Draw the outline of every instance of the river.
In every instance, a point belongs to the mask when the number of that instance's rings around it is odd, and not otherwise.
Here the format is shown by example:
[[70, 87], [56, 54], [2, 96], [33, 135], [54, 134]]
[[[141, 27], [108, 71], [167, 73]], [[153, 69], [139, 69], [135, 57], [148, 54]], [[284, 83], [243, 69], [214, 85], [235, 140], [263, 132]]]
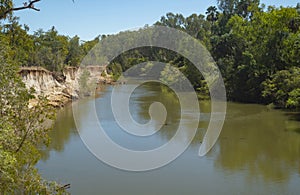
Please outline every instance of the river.
[[[73, 118], [72, 105], [67, 106], [59, 112], [54, 129], [51, 133], [52, 142], [49, 148], [43, 152], [42, 158], [37, 167], [44, 178], [57, 181], [63, 184], [71, 184], [70, 193], [75, 194], [163, 194], [291, 194], [300, 194], [300, 114], [271, 109], [263, 105], [228, 103], [227, 114], [223, 130], [216, 144], [210, 152], [204, 157], [198, 157], [198, 151], [207, 127], [209, 119], [205, 113], [210, 113], [210, 102], [200, 100], [199, 105], [203, 113], [196, 136], [187, 150], [174, 161], [166, 166], [152, 171], [142, 172], [133, 172], [123, 171], [112, 167], [100, 161], [86, 148], [79, 135]], [[175, 134], [180, 116], [180, 108], [177, 97], [172, 93], [161, 92], [161, 86], [153, 85], [145, 85], [136, 89], [130, 100], [130, 111], [133, 117], [137, 122], [144, 123], [149, 120], [148, 107], [154, 101], [159, 101], [164, 104], [168, 113], [166, 125], [154, 135], [142, 138], [129, 135], [120, 129], [113, 117], [109, 102], [113, 86], [107, 86], [96, 99], [83, 99], [74, 103], [80, 105], [79, 122], [81, 126], [86, 126], [85, 133], [91, 130], [88, 124], [92, 123], [90, 115], [92, 106], [96, 105], [99, 117], [103, 120], [102, 125], [109, 136], [117, 143], [129, 149], [144, 150], [152, 149], [165, 143]], [[121, 85], [120, 88], [126, 89], [127, 85]]]

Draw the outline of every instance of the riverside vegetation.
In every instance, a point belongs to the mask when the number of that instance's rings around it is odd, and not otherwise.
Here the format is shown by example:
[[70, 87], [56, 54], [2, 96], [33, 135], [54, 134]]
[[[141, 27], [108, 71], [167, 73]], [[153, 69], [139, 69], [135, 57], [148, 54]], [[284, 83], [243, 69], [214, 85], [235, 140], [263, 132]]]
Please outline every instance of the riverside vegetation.
[[[271, 104], [280, 108], [295, 109], [300, 108], [300, 3], [295, 7], [282, 7], [278, 8], [270, 6], [260, 5], [258, 0], [218, 0], [218, 7], [212, 6], [207, 9], [206, 15], [201, 15], [193, 14], [187, 18], [180, 14], [169, 13], [162, 17], [155, 25], [161, 25], [178, 29], [187, 33], [199, 40], [210, 52], [217, 64], [222, 74], [226, 86], [227, 96], [229, 100], [238, 102], [249, 103]], [[111, 70], [117, 75], [136, 64], [149, 61], [160, 61], [169, 63], [180, 69], [187, 77], [194, 87], [197, 90], [204, 96], [208, 95], [208, 89], [202, 76], [188, 60], [181, 56], [173, 52], [158, 48], [151, 48], [147, 47], [125, 52], [113, 61], [110, 66]], [[113, 39], [108, 39], [106, 44], [113, 48], [117, 46]], [[118, 36], [129, 37], [132, 32], [121, 32]], [[169, 76], [173, 78], [177, 76], [170, 72]], [[164, 69], [163, 73], [169, 72]]]
[[[162, 17], [155, 25], [162, 25], [178, 29], [186, 32], [202, 42], [211, 53], [222, 73], [225, 83], [229, 100], [250, 103], [272, 104], [279, 108], [300, 109], [300, 4], [294, 7], [276, 7], [261, 5], [259, 0], [218, 0], [217, 6], [212, 6], [207, 9], [206, 15], [196, 14], [186, 17], [180, 14], [169, 13]], [[43, 180], [35, 167], [40, 157], [40, 149], [49, 143], [48, 132], [51, 128], [45, 125], [48, 119], [52, 119], [54, 115], [53, 108], [49, 107], [45, 98], [41, 96], [38, 105], [29, 109], [28, 103], [34, 96], [34, 91], [27, 89], [18, 74], [19, 66], [39, 66], [55, 73], [59, 77], [66, 66], [77, 67], [85, 55], [100, 41], [109, 41], [108, 36], [102, 35], [91, 41], [81, 42], [79, 36], [71, 37], [60, 35], [54, 27], [47, 31], [39, 30], [30, 35], [28, 25], [22, 26], [9, 10], [13, 7], [13, 2], [9, 0], [0, 0], [0, 81], [0, 178], [0, 191], [9, 194], [17, 193], [26, 194], [34, 193], [47, 194], [65, 193], [61, 186], [55, 183]], [[203, 77], [187, 59], [175, 53], [158, 48], [142, 48], [121, 54], [107, 67], [117, 79], [121, 73], [137, 63], [152, 61], [158, 61], [167, 62], [179, 68], [189, 79], [196, 90], [204, 97], [209, 93]], [[89, 75], [86, 71], [81, 80], [83, 89]], [[170, 75], [171, 79], [175, 79], [176, 75]], [[117, 43], [107, 42], [112, 46]], [[169, 74], [166, 69], [162, 74]], [[131, 32], [120, 32], [125, 35]]]

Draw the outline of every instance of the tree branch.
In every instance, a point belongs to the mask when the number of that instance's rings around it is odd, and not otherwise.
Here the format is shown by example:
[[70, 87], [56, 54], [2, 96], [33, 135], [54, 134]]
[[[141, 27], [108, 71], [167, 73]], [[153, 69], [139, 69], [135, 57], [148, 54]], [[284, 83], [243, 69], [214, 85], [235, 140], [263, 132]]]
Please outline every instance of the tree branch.
[[7, 10], [0, 14], [0, 19], [2, 19], [6, 17], [7, 15], [8, 14], [14, 11], [17, 11], [27, 9], [32, 9], [36, 11], [40, 11], [40, 9], [36, 8], [35, 8], [34, 4], [42, 0], [33, 0], [28, 2], [30, 3], [27, 6], [27, 3], [24, 3], [24, 6], [21, 7], [11, 8]]

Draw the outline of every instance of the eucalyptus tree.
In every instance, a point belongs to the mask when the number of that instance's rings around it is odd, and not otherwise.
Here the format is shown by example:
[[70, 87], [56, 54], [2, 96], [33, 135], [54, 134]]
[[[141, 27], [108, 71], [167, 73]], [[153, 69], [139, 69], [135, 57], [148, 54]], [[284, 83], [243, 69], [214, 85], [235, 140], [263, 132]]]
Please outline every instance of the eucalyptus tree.
[[28, 26], [22, 27], [12, 15], [13, 12], [23, 9], [37, 9], [32, 6], [38, 1], [28, 2], [21, 7], [15, 7], [12, 1], [8, 0], [0, 0], [0, 22], [7, 18], [7, 22], [0, 26], [0, 98], [0, 187], [0, 194], [60, 194], [65, 193], [63, 188], [54, 182], [50, 182], [43, 179], [39, 174], [35, 166], [39, 160], [41, 155], [40, 148], [48, 146], [49, 140], [48, 133], [52, 128], [51, 122], [54, 116], [54, 109], [49, 106], [45, 97], [39, 97], [34, 105], [29, 105], [30, 100], [34, 98], [33, 89], [28, 90], [23, 82], [19, 73], [20, 65], [27, 65], [26, 63], [30, 62], [31, 55], [34, 48], [34, 40], [32, 36], [27, 34]]

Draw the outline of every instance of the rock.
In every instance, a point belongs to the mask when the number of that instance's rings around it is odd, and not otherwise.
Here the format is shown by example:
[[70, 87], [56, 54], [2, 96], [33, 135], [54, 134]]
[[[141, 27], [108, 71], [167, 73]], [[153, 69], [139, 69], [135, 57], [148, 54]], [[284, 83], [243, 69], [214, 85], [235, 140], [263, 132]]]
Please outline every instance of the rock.
[[[78, 81], [84, 68], [71, 67], [67, 67], [64, 69], [62, 74], [57, 73], [53, 73], [43, 68], [39, 67], [22, 67], [19, 72], [22, 79], [28, 89], [33, 88], [35, 91], [35, 96], [37, 97], [40, 95], [46, 96], [49, 101], [49, 104], [56, 107], [60, 107], [71, 101], [73, 99], [79, 99], [79, 85]], [[86, 68], [90, 73], [90, 80], [95, 80], [98, 84], [105, 83], [111, 83], [112, 81], [111, 77], [107, 75], [106, 70], [106, 66], [87, 66]], [[35, 100], [31, 100], [29, 105], [32, 106], [36, 105], [37, 101]]]

